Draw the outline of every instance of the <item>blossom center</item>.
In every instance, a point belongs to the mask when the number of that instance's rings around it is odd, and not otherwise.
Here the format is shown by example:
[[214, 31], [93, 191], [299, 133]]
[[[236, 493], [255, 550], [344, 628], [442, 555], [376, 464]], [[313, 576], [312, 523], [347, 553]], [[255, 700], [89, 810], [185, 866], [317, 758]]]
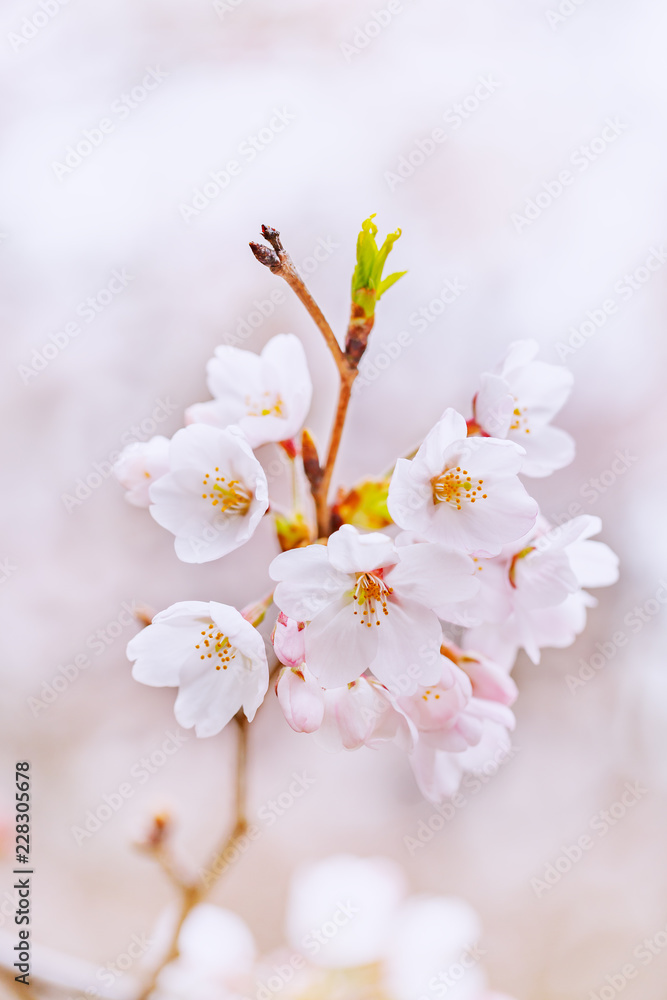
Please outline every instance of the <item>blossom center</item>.
[[516, 589], [517, 586], [516, 579], [517, 564], [519, 560], [524, 558], [535, 550], [535, 546], [527, 546], [512, 557], [508, 574], [511, 586]]
[[284, 417], [284, 402], [279, 394], [272, 393], [265, 391], [257, 398], [246, 397], [247, 416], [271, 416]]
[[455, 468], [446, 469], [438, 476], [431, 479], [433, 502], [435, 504], [446, 503], [461, 511], [464, 500], [474, 504], [478, 499], [486, 499], [488, 494], [482, 493], [483, 479], [474, 480], [466, 469], [459, 467]]
[[196, 650], [200, 651], [200, 659], [204, 660], [208, 658], [213, 659], [216, 670], [226, 670], [230, 662], [234, 660], [236, 652], [230, 641], [218, 628], [213, 622], [209, 622], [207, 626], [200, 634], [202, 638], [195, 646]]
[[372, 627], [373, 621], [380, 626], [380, 610], [385, 617], [389, 614], [387, 603], [388, 598], [393, 592], [392, 588], [387, 585], [382, 577], [382, 569], [358, 574], [353, 592], [353, 600], [358, 606], [354, 611], [354, 615], [358, 615], [361, 608], [360, 624]]
[[510, 431], [523, 431], [527, 434], [530, 433], [530, 428], [528, 427], [527, 408], [519, 406], [517, 400], [515, 400], [516, 405], [512, 413], [512, 422], [509, 428]]
[[[211, 490], [202, 494], [202, 499], [209, 499], [213, 507], [218, 506], [221, 512], [242, 515], [246, 514], [252, 501], [252, 495], [239, 480], [227, 480], [225, 476], [217, 475], [212, 479], [212, 474], [207, 473], [202, 483], [206, 490]], [[214, 471], [219, 474], [219, 470], [217, 466]]]

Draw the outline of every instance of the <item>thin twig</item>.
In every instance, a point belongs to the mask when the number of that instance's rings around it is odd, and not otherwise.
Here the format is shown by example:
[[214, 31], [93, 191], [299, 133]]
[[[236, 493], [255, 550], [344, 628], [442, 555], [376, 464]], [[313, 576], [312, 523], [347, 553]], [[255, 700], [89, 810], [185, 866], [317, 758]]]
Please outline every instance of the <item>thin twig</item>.
[[250, 247], [257, 260], [286, 281], [303, 304], [322, 333], [342, 376], [350, 367], [331, 327], [300, 276], [291, 258], [281, 243], [279, 231], [263, 225], [262, 234], [270, 244], [272, 249], [261, 244], [250, 242]]
[[202, 878], [188, 882], [180, 875], [171, 855], [163, 844], [159, 844], [152, 852], [158, 862], [180, 893], [180, 910], [166, 952], [147, 980], [137, 1000], [148, 1000], [155, 989], [160, 975], [165, 967], [179, 955], [178, 940], [183, 925], [190, 913], [210, 892], [225, 868], [224, 857], [245, 833], [248, 825], [246, 804], [247, 788], [247, 720], [241, 712], [235, 718], [238, 733], [235, 788], [234, 825], [230, 834], [225, 837], [206, 868], [206, 882]]
[[0, 976], [6, 983], [10, 989], [24, 1000], [37, 1000], [37, 995], [34, 991], [31, 985], [16, 982], [13, 972], [0, 966]]
[[318, 524], [318, 532], [321, 537], [328, 537], [331, 530], [331, 516], [328, 501], [328, 495], [334, 468], [339, 449], [352, 391], [352, 386], [356, 373], [356, 369], [351, 377], [341, 377], [337, 408], [328, 451], [320, 483], [314, 493]]
[[332, 476], [340, 445], [354, 380], [358, 374], [357, 363], [342, 350], [329, 324], [299, 275], [289, 255], [285, 250], [280, 239], [279, 231], [262, 225], [262, 233], [271, 247], [251, 242], [250, 246], [257, 260], [286, 281], [304, 305], [322, 333], [335, 361], [340, 376], [340, 384], [337, 408], [326, 460], [319, 477], [309, 477], [317, 514], [319, 537], [327, 537], [331, 532], [331, 517], [328, 501], [328, 497]]

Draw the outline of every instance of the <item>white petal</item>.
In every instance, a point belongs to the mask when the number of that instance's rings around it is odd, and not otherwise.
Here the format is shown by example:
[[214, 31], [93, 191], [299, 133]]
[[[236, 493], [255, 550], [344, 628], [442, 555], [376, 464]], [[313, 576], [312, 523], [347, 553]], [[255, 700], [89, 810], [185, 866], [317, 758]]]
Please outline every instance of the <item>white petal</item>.
[[590, 588], [613, 585], [619, 579], [619, 558], [605, 543], [582, 540], [568, 546], [567, 554], [573, 571], [581, 587]]
[[560, 429], [549, 426], [545, 426], [529, 434], [518, 430], [510, 432], [510, 437], [525, 449], [526, 453], [521, 469], [521, 475], [537, 478], [543, 478], [555, 471], [563, 468], [572, 462], [575, 456], [575, 443], [572, 437], [566, 432]]
[[347, 590], [351, 590], [351, 581], [349, 576], [340, 573], [331, 566], [326, 547], [316, 544], [280, 553], [269, 566], [269, 576], [278, 583], [274, 593], [274, 602], [289, 617], [301, 621], [308, 621], [312, 619], [332, 602], [338, 601]]
[[355, 680], [373, 663], [377, 654], [379, 628], [367, 628], [359, 615], [354, 616], [354, 610], [359, 606], [344, 598], [331, 603], [306, 626], [304, 635], [307, 662], [310, 670], [325, 688], [339, 687]]
[[427, 542], [400, 547], [400, 562], [386, 574], [386, 582], [399, 593], [432, 609], [442, 604], [469, 599], [477, 593], [480, 585], [475, 575], [475, 566], [470, 558], [462, 554], [450, 552], [439, 545]]
[[327, 546], [330, 561], [334, 569], [347, 574], [362, 573], [393, 564], [397, 559], [394, 543], [390, 537], [380, 532], [363, 534], [351, 525], [344, 525], [330, 536]]

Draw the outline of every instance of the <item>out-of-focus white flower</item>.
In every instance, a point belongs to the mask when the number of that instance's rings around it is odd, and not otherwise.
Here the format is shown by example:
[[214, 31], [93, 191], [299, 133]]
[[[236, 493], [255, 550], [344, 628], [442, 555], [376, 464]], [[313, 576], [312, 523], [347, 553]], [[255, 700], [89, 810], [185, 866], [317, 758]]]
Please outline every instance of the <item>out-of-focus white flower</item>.
[[517, 442], [527, 451], [521, 469], [522, 474], [534, 477], [545, 477], [573, 461], [575, 451], [574, 440], [564, 431], [550, 426], [550, 422], [569, 397], [573, 383], [573, 375], [567, 368], [533, 360], [540, 349], [536, 340], [524, 340], [512, 343], [507, 354], [494, 373], [484, 373], [481, 378], [481, 387], [474, 400], [473, 427], [492, 437], [509, 439]]
[[226, 345], [217, 348], [213, 359], [207, 364], [208, 387], [214, 397], [212, 401], [193, 405], [186, 412], [186, 423], [206, 423], [221, 428], [234, 424], [240, 426], [252, 448], [271, 442], [278, 442], [294, 438], [302, 428], [311, 403], [312, 387], [304, 351], [300, 340], [292, 334], [282, 334], [270, 339], [260, 355]]
[[350, 855], [337, 855], [298, 869], [293, 877], [287, 905], [287, 934], [290, 945], [306, 956], [314, 965], [332, 969], [351, 968], [381, 961], [386, 953], [387, 943], [398, 906], [406, 891], [405, 879], [402, 870], [393, 862], [384, 858], [361, 858]]
[[458, 898], [430, 895], [416, 895], [404, 900], [397, 913], [387, 947], [385, 963], [385, 982], [388, 995], [394, 1000], [414, 1000], [419, 997], [447, 997], [456, 1000], [480, 1000], [485, 986], [485, 978], [480, 963], [481, 953], [476, 946], [483, 931], [479, 917], [469, 904]]
[[211, 904], [198, 904], [187, 917], [180, 932], [178, 943], [179, 957], [164, 968], [158, 980], [157, 989], [158, 1000], [231, 1000], [247, 993], [252, 985], [252, 975], [257, 957], [256, 947], [252, 934], [242, 919], [234, 913]]
[[240, 430], [232, 426], [224, 430], [199, 424], [180, 429], [171, 440], [169, 451], [169, 472], [150, 486], [151, 514], [157, 523], [174, 534], [176, 555], [185, 563], [203, 563], [222, 557], [242, 545], [252, 536], [269, 505], [268, 486], [266, 475]]
[[268, 689], [269, 672], [264, 642], [259, 633], [235, 608], [214, 602], [189, 601], [176, 604], [155, 616], [152, 623], [135, 636], [127, 646], [127, 655], [134, 664], [132, 673], [136, 681], [152, 686], [179, 687], [174, 711], [177, 721], [185, 728], [195, 727], [196, 736], [205, 737], [217, 734], [242, 707], [248, 721], [252, 720]]
[[414, 691], [418, 683], [427, 684], [438, 677], [437, 653], [441, 638], [441, 625], [432, 609], [440, 604], [465, 599], [477, 590], [472, 561], [464, 555], [450, 552], [429, 542], [396, 546], [391, 538], [378, 532], [363, 535], [347, 524], [330, 536], [327, 546], [316, 544], [282, 553], [274, 559], [268, 572], [278, 583], [273, 597], [276, 604], [289, 618], [308, 622], [304, 630], [305, 656], [309, 669], [325, 688], [339, 687], [358, 679], [368, 668], [391, 690]]
[[335, 998], [380, 997], [390, 1000], [414, 1000], [419, 997], [446, 996], [459, 1000], [510, 1000], [488, 992], [480, 962], [483, 952], [478, 946], [482, 926], [476, 913], [467, 903], [455, 897], [428, 895], [407, 896], [403, 871], [393, 862], [382, 857], [362, 858], [341, 854], [296, 870], [288, 901], [287, 926], [290, 945], [321, 970], [320, 979], [311, 976], [308, 990], [286, 990], [290, 998], [310, 996], [330, 1000]]
[[428, 435], [412, 460], [398, 459], [389, 488], [388, 507], [391, 517], [400, 527], [416, 532], [425, 538], [467, 553], [482, 552], [490, 556], [499, 553], [503, 545], [519, 538], [534, 526], [538, 512], [537, 503], [528, 494], [518, 478], [524, 451], [513, 442], [486, 437], [467, 437], [466, 420], [453, 409], [448, 409]]
[[169, 438], [158, 435], [145, 442], [133, 442], [125, 447], [114, 465], [113, 470], [116, 478], [127, 491], [125, 495], [126, 500], [135, 506], [148, 508], [150, 504], [149, 488], [154, 481], [169, 472]]
[[479, 594], [464, 606], [463, 614], [474, 620], [477, 613], [477, 624], [464, 635], [463, 646], [480, 650], [509, 669], [513, 664], [519, 649], [523, 647], [534, 663], [540, 663], [540, 649], [546, 646], [561, 648], [569, 646], [585, 626], [587, 608], [597, 603], [583, 588], [612, 585], [618, 578], [618, 558], [606, 544], [590, 540], [602, 527], [600, 518], [582, 514], [558, 527], [550, 528], [543, 518], [536, 532], [521, 541], [519, 550], [508, 550], [497, 559], [479, 561], [482, 579], [490, 568], [490, 586], [497, 589], [498, 599], [493, 603], [484, 596], [484, 583]]

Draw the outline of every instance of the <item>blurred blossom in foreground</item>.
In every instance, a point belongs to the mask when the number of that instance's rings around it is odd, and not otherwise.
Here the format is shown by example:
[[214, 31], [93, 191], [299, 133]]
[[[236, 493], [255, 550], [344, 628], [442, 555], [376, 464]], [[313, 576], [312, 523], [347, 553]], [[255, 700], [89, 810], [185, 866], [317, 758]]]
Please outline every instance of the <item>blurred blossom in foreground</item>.
[[390, 859], [339, 855], [299, 868], [291, 881], [286, 912], [286, 946], [258, 959], [250, 931], [235, 914], [206, 903], [195, 908], [186, 920], [179, 937], [180, 958], [163, 971], [159, 983], [159, 1000], [225, 1000], [229, 997], [268, 1000], [277, 994], [288, 1000], [412, 1000], [451, 997], [455, 1000], [512, 1000], [488, 990], [482, 964], [486, 952], [480, 943], [482, 928], [477, 914], [467, 903], [455, 897], [421, 894], [408, 896], [403, 870]]

